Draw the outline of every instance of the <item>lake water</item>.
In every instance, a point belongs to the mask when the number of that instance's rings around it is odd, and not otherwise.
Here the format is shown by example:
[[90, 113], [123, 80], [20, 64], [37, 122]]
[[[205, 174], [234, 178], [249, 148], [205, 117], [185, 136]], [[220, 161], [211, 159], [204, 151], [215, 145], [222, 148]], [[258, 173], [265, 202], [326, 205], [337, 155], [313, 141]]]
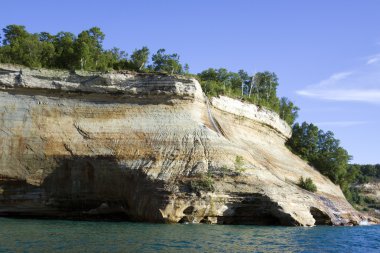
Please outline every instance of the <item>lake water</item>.
[[147, 252], [380, 252], [380, 226], [356, 227], [316, 227], [312, 228], [294, 227], [229, 226], [216, 225], [194, 224], [183, 225], [179, 224], [156, 224], [121, 222], [97, 222], [75, 221], [47, 220], [12, 219], [0, 218], [0, 252]]

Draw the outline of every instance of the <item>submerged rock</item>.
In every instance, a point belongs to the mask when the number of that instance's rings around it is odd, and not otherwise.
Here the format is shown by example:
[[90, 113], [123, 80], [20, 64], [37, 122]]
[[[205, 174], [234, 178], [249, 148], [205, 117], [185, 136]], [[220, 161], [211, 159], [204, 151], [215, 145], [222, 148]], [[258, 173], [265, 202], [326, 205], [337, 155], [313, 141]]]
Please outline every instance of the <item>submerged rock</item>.
[[[338, 225], [359, 224], [365, 217], [352, 208], [336, 185], [287, 149], [284, 144], [291, 134], [291, 128], [275, 113], [225, 97], [213, 98], [209, 104], [196, 79], [178, 76], [143, 74], [128, 72], [94, 73], [45, 70], [35, 70], [8, 65], [0, 65], [0, 216], [56, 217], [61, 218], [115, 218], [141, 221], [164, 222], [310, 226], [315, 225]], [[297, 187], [297, 182], [301, 176], [311, 178], [319, 189], [315, 194]]]

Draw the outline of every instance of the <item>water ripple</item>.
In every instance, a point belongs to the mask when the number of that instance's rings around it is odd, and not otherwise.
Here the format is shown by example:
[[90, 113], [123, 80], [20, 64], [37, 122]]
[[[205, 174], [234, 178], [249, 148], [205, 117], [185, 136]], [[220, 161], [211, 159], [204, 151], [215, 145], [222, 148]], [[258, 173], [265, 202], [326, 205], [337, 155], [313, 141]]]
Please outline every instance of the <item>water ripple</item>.
[[380, 226], [362, 227], [317, 227], [311, 228], [293, 227], [228, 226], [193, 224], [186, 225], [174, 224], [176, 225], [118, 222], [92, 222], [45, 220], [11, 219], [0, 218], [0, 252], [147, 252], [346, 252], [380, 252]]

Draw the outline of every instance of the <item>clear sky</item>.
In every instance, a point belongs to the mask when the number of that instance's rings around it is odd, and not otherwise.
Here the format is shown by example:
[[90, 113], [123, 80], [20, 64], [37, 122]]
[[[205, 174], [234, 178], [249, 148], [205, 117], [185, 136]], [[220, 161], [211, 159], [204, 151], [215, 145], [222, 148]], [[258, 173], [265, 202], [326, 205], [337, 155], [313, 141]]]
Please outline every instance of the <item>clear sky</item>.
[[182, 1], [178, 0], [92, 1], [37, 1], [2, 1], [1, 6], [0, 27], [4, 28], [8, 24], [24, 24], [30, 32], [46, 31], [54, 34], [60, 31], [68, 31], [76, 33], [97, 25], [106, 35], [104, 45], [107, 49], [115, 46], [130, 52], [134, 49], [147, 46], [153, 51], [164, 47], [169, 53], [176, 52], [181, 56], [181, 61], [190, 64], [190, 72], [197, 73], [209, 67], [224, 67], [233, 71], [244, 69], [249, 72], [269, 70], [277, 74], [280, 82], [279, 95], [290, 97], [301, 109], [298, 121], [306, 121], [315, 123], [324, 130], [332, 130], [357, 163], [380, 163], [379, 143], [380, 137], [380, 1], [372, 0], [353, 1], [341, 0], [286, 1], [222, 0], [204, 0]]

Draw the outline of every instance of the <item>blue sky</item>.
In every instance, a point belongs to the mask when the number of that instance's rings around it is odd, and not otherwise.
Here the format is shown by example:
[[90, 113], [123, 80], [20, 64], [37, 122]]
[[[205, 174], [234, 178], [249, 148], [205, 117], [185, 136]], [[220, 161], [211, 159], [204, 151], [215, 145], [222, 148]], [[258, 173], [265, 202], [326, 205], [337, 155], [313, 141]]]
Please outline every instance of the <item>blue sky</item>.
[[224, 67], [233, 71], [244, 69], [249, 72], [269, 70], [277, 74], [280, 82], [279, 95], [289, 97], [301, 108], [299, 122], [306, 121], [315, 123], [324, 130], [332, 130], [357, 163], [380, 163], [379, 149], [380, 137], [379, 129], [380, 111], [380, 1], [329, 1], [325, 0], [311, 1], [292, 1], [208, 0], [182, 1], [178, 0], [106, 1], [20, 1], [4, 1], [1, 5], [2, 13], [0, 19], [0, 28], [10, 24], [23, 24], [31, 32], [47, 31], [51, 33], [62, 31], [70, 31], [76, 34], [93, 26], [99, 26], [107, 36], [103, 45], [107, 48], [115, 46], [130, 52], [134, 49], [147, 46], [153, 51], [163, 47], [169, 52], [179, 53], [182, 61], [190, 64], [190, 72], [197, 73], [209, 67]]

